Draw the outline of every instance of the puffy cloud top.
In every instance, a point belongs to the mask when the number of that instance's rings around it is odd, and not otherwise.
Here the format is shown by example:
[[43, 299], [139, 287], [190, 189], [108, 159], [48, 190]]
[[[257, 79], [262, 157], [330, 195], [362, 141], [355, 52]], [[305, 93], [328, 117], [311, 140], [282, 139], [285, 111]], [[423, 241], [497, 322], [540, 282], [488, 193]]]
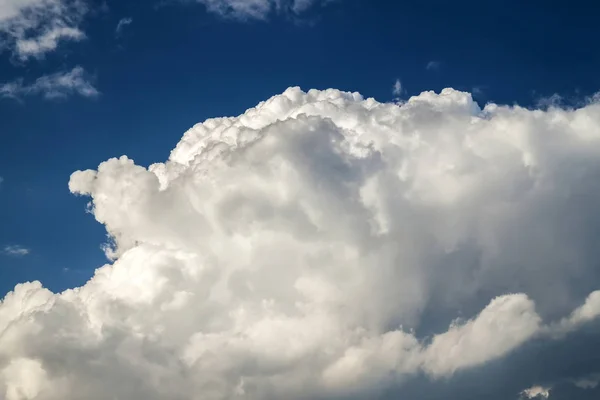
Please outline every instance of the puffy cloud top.
[[74, 172], [68, 185], [72, 192], [90, 197], [94, 217], [105, 226], [114, 241], [105, 250], [114, 263], [100, 267], [85, 286], [54, 295], [36, 282], [17, 286], [0, 304], [0, 391], [8, 399], [225, 399], [376, 398], [382, 388], [396, 387], [420, 374], [435, 380], [503, 358], [534, 339], [559, 340], [598, 317], [598, 247], [594, 238], [600, 223], [596, 207], [600, 192], [600, 103], [574, 109], [533, 110], [491, 104], [481, 109], [468, 94], [447, 88], [440, 93], [425, 92], [400, 105], [380, 103], [352, 92], [289, 89], [236, 117], [209, 119], [187, 131], [166, 162], [143, 168], [125, 156], [106, 161], [95, 170]]

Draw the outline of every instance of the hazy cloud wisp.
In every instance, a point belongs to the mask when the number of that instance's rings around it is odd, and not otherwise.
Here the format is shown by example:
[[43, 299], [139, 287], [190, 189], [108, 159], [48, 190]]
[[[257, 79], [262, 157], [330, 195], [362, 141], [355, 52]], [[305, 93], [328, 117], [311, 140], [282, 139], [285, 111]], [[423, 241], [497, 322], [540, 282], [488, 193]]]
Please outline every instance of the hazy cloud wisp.
[[392, 88], [392, 94], [395, 96], [399, 96], [401, 95], [403, 91], [403, 87], [401, 82], [400, 79], [396, 79], [396, 80]]
[[2, 253], [9, 256], [17, 257], [21, 257], [29, 254], [30, 250], [24, 247], [17, 245], [7, 245], [2, 249]]
[[192, 0], [198, 3], [202, 4], [206, 7], [207, 11], [221, 16], [244, 20], [265, 20], [273, 13], [291, 13], [294, 15], [300, 15], [312, 8], [318, 5], [324, 5], [340, 0]]
[[6, 83], [0, 86], [0, 97], [19, 99], [25, 96], [36, 95], [41, 95], [47, 99], [55, 99], [64, 98], [74, 94], [77, 94], [84, 97], [96, 97], [100, 94], [91, 81], [88, 75], [83, 68], [78, 66], [67, 72], [61, 72], [43, 76], [38, 78], [32, 84], [25, 84], [22, 78], [9, 83]]
[[133, 23], [133, 19], [131, 18], [123, 18], [120, 20], [119, 21], [115, 30], [115, 34], [118, 36], [120, 36], [125, 28], [127, 26], [132, 24]]
[[31, 58], [40, 58], [49, 52], [56, 50], [61, 41], [79, 41], [85, 39], [85, 33], [79, 29], [79, 25], [89, 10], [86, 0], [12, 0], [0, 2], [0, 50], [10, 49], [21, 62]]

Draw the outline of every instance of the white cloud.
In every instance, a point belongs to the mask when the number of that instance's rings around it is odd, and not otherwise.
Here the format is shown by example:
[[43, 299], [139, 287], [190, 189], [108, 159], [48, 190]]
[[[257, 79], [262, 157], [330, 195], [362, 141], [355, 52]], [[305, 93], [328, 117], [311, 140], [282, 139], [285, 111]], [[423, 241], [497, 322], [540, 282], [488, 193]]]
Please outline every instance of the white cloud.
[[574, 310], [568, 317], [564, 318], [557, 324], [548, 327], [547, 329], [549, 333], [555, 336], [562, 336], [578, 329], [582, 325], [594, 320], [600, 316], [600, 289], [591, 293], [586, 299], [583, 305]]
[[67, 39], [75, 41], [81, 40], [86, 36], [78, 29], [70, 27], [52, 27], [44, 32], [40, 35], [34, 38], [19, 40], [16, 45], [17, 51], [21, 58], [38, 57], [48, 52], [56, 49], [60, 40], [67, 40]]
[[291, 13], [295, 15], [299, 15], [318, 5], [326, 5], [336, 0], [238, 0], [192, 0], [198, 3], [202, 4], [206, 7], [207, 11], [224, 17], [228, 17], [245, 20], [250, 19], [265, 20], [273, 13]]
[[67, 72], [61, 72], [36, 78], [36, 81], [28, 85], [23, 83], [22, 79], [0, 85], [0, 97], [14, 98], [18, 99], [24, 96], [33, 95], [41, 95], [47, 99], [51, 99], [64, 98], [71, 95], [77, 94], [84, 97], [95, 97], [99, 95], [99, 91], [92, 84], [83, 68], [78, 66]]
[[6, 255], [17, 257], [21, 257], [29, 254], [30, 250], [21, 246], [17, 245], [7, 245], [2, 249], [2, 253]]
[[574, 311], [570, 318], [568, 320], [568, 324], [572, 326], [581, 324], [592, 320], [600, 316], [600, 290], [594, 292], [590, 294], [583, 305]]
[[327, 368], [324, 373], [325, 382], [339, 391], [373, 389], [384, 384], [390, 373], [397, 377], [423, 371], [434, 377], [448, 377], [458, 370], [474, 367], [504, 356], [530, 339], [539, 331], [540, 318], [535, 312], [533, 302], [524, 295], [505, 295], [495, 299], [476, 317], [464, 323], [454, 322], [446, 332], [434, 336], [430, 344], [424, 345], [413, 335], [400, 330], [392, 331], [364, 339], [361, 344], [345, 350], [344, 355]]
[[548, 388], [540, 386], [534, 386], [532, 387], [524, 390], [521, 394], [526, 397], [530, 399], [539, 398], [549, 398], [551, 388]]
[[507, 295], [495, 299], [483, 310], [479, 316], [463, 325], [453, 325], [447, 332], [435, 336], [425, 355], [426, 359], [425, 368], [434, 375], [449, 375], [462, 368], [483, 364], [487, 361], [501, 357], [521, 345], [538, 332], [541, 320], [535, 311], [534, 303], [524, 295]]
[[576, 110], [534, 110], [490, 104], [481, 110], [469, 94], [447, 89], [438, 94], [426, 91], [400, 105], [383, 103], [335, 90], [303, 92], [293, 87], [236, 117], [209, 119], [187, 131], [166, 162], [143, 168], [125, 156], [108, 160], [95, 169], [75, 172], [68, 183], [72, 192], [91, 197], [95, 217], [115, 239], [107, 253], [116, 261], [97, 270], [93, 278], [82, 287], [55, 295], [37, 283], [21, 284], [0, 303], [0, 391], [10, 400], [19, 398], [54, 399], [235, 399], [364, 398], [423, 373], [435, 380], [503, 358], [554, 330], [549, 321], [566, 319], [572, 331], [595, 317], [595, 291], [598, 251], [594, 236], [600, 223], [595, 200], [600, 196], [600, 104], [594, 103]]
[[401, 95], [403, 91], [403, 87], [401, 81], [398, 79], [397, 78], [392, 88], [392, 91], [393, 95], [398, 96], [400, 96]]
[[12, 50], [19, 59], [23, 61], [32, 58], [41, 58], [47, 53], [55, 50], [61, 41], [79, 41], [85, 39], [85, 34], [80, 30], [79, 26], [83, 18], [89, 9], [86, 0], [5, 0], [0, 3], [0, 50], [8, 48]]
[[132, 24], [133, 20], [132, 18], [123, 18], [120, 20], [119, 21], [115, 30], [115, 32], [117, 36], [121, 34], [124, 28], [129, 25]]

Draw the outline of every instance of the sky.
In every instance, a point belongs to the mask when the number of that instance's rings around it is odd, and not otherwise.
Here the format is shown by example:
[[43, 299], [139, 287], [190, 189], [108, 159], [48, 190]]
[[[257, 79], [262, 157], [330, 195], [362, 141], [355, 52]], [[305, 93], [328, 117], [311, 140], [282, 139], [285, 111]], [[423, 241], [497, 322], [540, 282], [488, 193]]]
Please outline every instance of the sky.
[[591, 1], [413, 2], [374, 0], [120, 0], [0, 0], [0, 298], [7, 296], [0, 306], [0, 392], [7, 400], [101, 398], [108, 381], [114, 399], [327, 399], [392, 398], [592, 399], [600, 393], [600, 361], [591, 349], [599, 348], [600, 282], [597, 203], [600, 195], [600, 88], [597, 17], [600, 7]]

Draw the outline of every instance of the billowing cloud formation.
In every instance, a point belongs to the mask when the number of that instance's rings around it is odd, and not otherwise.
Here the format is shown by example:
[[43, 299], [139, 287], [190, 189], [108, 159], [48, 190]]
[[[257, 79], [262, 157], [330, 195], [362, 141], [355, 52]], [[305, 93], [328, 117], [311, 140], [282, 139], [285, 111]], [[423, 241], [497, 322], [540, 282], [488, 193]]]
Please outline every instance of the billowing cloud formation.
[[43, 57], [47, 53], [55, 50], [61, 41], [79, 41], [85, 38], [85, 34], [79, 29], [79, 25], [89, 9], [85, 0], [8, 0], [0, 2], [0, 48], [10, 48], [20, 60]]
[[224, 17], [230, 17], [240, 19], [266, 19], [272, 12], [285, 13], [291, 12], [296, 15], [301, 14], [318, 4], [323, 5], [337, 0], [193, 0], [196, 2], [203, 4], [209, 12], [217, 14]]
[[23, 79], [19, 79], [13, 82], [7, 83], [0, 85], [0, 96], [4, 97], [17, 99], [29, 95], [41, 95], [47, 99], [51, 99], [64, 98], [70, 95], [77, 94], [84, 97], [97, 97], [100, 93], [93, 85], [85, 71], [82, 67], [77, 66], [70, 71], [51, 74], [42, 76], [30, 84], [24, 84]]
[[355, 93], [290, 89], [237, 117], [212, 119], [189, 129], [165, 163], [143, 168], [124, 156], [106, 161], [95, 170], [77, 171], [70, 177], [70, 191], [91, 197], [92, 211], [115, 241], [105, 250], [114, 263], [98, 269], [92, 279], [82, 287], [54, 295], [36, 282], [19, 285], [0, 305], [0, 391], [8, 399], [274, 399], [377, 398], [387, 390], [423, 377], [437, 382], [517, 354], [531, 343], [559, 343], [592, 325], [599, 311], [597, 234], [600, 222], [596, 207], [600, 192], [600, 103], [573, 110], [551, 108], [545, 111], [493, 105], [480, 109], [469, 94], [447, 89], [438, 94], [425, 92], [400, 105], [379, 103]]

